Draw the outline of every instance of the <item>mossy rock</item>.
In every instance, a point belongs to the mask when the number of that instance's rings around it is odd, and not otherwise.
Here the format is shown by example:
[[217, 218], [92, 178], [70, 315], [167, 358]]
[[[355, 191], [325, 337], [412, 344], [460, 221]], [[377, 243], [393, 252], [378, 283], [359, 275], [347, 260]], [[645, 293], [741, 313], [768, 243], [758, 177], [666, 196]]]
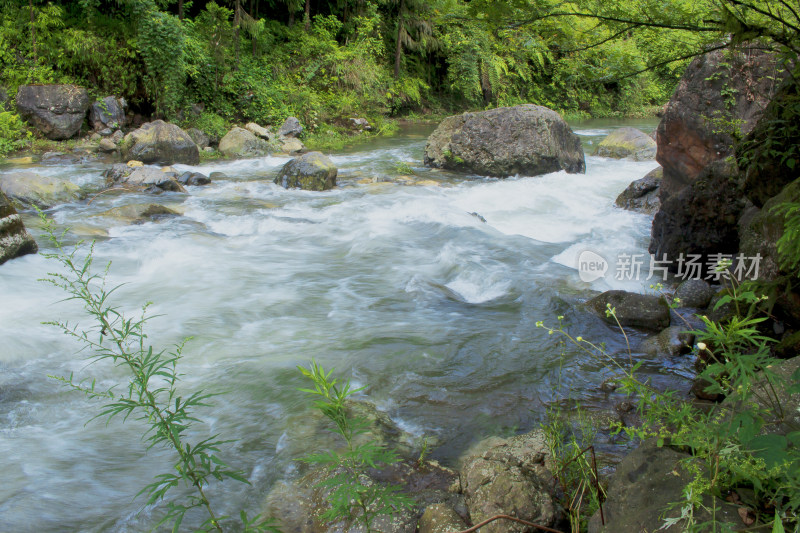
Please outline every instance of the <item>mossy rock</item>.
[[199, 163], [199, 148], [188, 134], [176, 125], [161, 120], [157, 120], [143, 125], [138, 129], [128, 133], [118, 146], [126, 159], [133, 159], [147, 163], [154, 163], [170, 165], [176, 163], [195, 165]]
[[50, 176], [44, 176], [31, 172], [15, 172], [0, 176], [0, 189], [13, 201], [22, 207], [29, 207], [34, 206], [42, 209], [46, 209], [58, 204], [76, 201], [79, 197], [79, 187], [73, 183], [67, 180]]
[[0, 265], [11, 259], [24, 255], [37, 252], [38, 248], [37, 244], [33, 238], [27, 231], [24, 226], [22, 220], [8, 198], [0, 190]]
[[304, 190], [319, 191], [329, 190], [336, 186], [336, 178], [339, 170], [328, 157], [319, 152], [309, 152], [286, 163], [274, 181], [285, 188], [299, 188]]
[[264, 140], [244, 128], [234, 127], [221, 139], [218, 148], [220, 152], [229, 157], [254, 157], [268, 155], [271, 146]]
[[619, 159], [628, 158], [637, 161], [641, 161], [655, 159], [657, 147], [656, 142], [649, 136], [643, 132], [637, 129], [629, 127], [626, 127], [615, 130], [603, 139], [596, 149], [594, 155]]

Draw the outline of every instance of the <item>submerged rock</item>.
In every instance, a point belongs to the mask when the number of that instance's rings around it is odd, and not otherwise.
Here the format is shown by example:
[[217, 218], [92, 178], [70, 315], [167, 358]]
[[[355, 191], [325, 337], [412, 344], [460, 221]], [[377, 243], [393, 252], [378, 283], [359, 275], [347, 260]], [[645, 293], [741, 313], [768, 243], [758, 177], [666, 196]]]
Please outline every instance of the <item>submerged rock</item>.
[[[609, 323], [616, 325], [617, 319], [623, 327], [634, 327], [655, 330], [662, 330], [670, 325], [670, 308], [665, 298], [660, 296], [632, 293], [620, 290], [609, 290], [595, 297], [586, 302], [586, 306]], [[608, 304], [615, 309], [616, 319], [606, 316], [606, 312]]]
[[656, 155], [657, 144], [652, 138], [643, 132], [635, 128], [629, 127], [624, 127], [615, 130], [608, 135], [600, 142], [595, 151], [594, 155], [618, 159], [627, 158], [637, 161], [641, 161], [654, 159]]
[[84, 121], [89, 105], [89, 97], [86, 89], [75, 85], [21, 85], [18, 90], [16, 101], [17, 110], [20, 116], [25, 119], [49, 139], [54, 140], [61, 140], [70, 138], [78, 133]]
[[0, 265], [10, 260], [27, 254], [36, 253], [38, 249], [37, 243], [25, 228], [21, 218], [17, 213], [14, 207], [4, 193], [0, 190]]
[[49, 176], [44, 176], [31, 172], [14, 172], [0, 175], [0, 191], [4, 192], [9, 198], [23, 206], [35, 206], [41, 209], [46, 209], [58, 204], [72, 202], [78, 199], [79, 187], [68, 180]]
[[429, 166], [492, 176], [506, 177], [518, 174], [532, 176], [563, 170], [569, 173], [585, 173], [584, 155], [579, 138], [556, 112], [541, 106], [527, 104], [514, 107], [501, 108], [475, 113], [467, 113], [446, 118], [429, 137], [425, 150], [424, 163]]
[[138, 129], [127, 134], [120, 145], [123, 155], [127, 159], [133, 159], [147, 163], [154, 163], [170, 165], [176, 163], [195, 165], [199, 163], [199, 151], [197, 146], [190, 136], [178, 126], [161, 120], [157, 120], [143, 125]]
[[615, 204], [624, 209], [649, 214], [655, 213], [659, 209], [660, 205], [659, 194], [661, 181], [663, 174], [663, 169], [659, 167], [647, 173], [644, 177], [634, 181], [617, 197]]
[[166, 217], [180, 216], [180, 214], [173, 210], [159, 204], [132, 204], [113, 208], [98, 214], [97, 216], [107, 217], [116, 219], [135, 224], [140, 224], [150, 220], [155, 220]]
[[339, 170], [328, 157], [319, 152], [309, 152], [286, 163], [273, 182], [285, 188], [300, 188], [305, 190], [322, 191], [330, 189], [336, 186], [336, 178]]

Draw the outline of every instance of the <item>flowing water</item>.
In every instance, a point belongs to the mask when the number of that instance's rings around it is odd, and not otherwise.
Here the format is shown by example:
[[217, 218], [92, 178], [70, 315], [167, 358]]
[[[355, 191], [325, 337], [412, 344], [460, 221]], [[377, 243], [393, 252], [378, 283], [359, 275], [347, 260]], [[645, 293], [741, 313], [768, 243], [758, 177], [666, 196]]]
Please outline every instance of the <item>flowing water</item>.
[[[209, 186], [191, 188], [190, 193], [105, 195], [51, 209], [47, 215], [74, 231], [67, 239], [95, 238], [96, 265], [112, 262], [108, 283], [124, 285], [115, 294], [117, 305], [130, 313], [152, 300], [149, 340], [162, 348], [190, 336], [181, 365], [183, 389], [225, 393], [203, 412], [193, 438], [219, 433], [236, 441], [222, 455], [249, 476], [251, 487], [229, 481], [210, 490], [227, 515], [243, 507], [257, 512], [270, 485], [297, 472], [296, 458], [313, 447], [318, 437], [309, 431], [309, 401], [297, 388], [305, 385], [296, 368], [314, 359], [366, 388], [363, 394], [415, 437], [429, 436], [437, 443], [433, 456], [451, 464], [470, 444], [485, 436], [531, 429], [541, 418], [545, 404], [571, 396], [598, 402], [605, 367], [534, 326], [539, 319], [554, 325], [559, 314], [575, 334], [606, 341], [613, 352], [625, 346], [608, 326], [578, 306], [593, 291], [612, 287], [644, 291], [650, 282], [607, 279], [584, 284], [575, 269], [578, 252], [588, 249], [605, 255], [646, 253], [650, 218], [613, 207], [615, 196], [657, 164], [588, 157], [586, 175], [553, 174], [500, 180], [454, 174], [422, 167], [422, 153], [428, 129], [408, 128], [395, 138], [377, 140], [331, 156], [340, 169], [338, 188], [324, 193], [279, 189], [270, 178], [288, 158], [272, 157], [176, 168], [225, 173]], [[4, 465], [0, 496], [1, 528], [8, 531], [139, 531], [151, 526], [159, 512], [132, 496], [172, 463], [169, 452], [145, 449], [140, 422], [86, 422], [97, 413], [97, 404], [64, 389], [47, 375], [97, 376], [99, 386], [111, 386], [125, 375], [105, 365], [88, 366], [77, 345], [43, 320], [88, 323], [76, 302], [62, 302], [58, 289], [38, 281], [57, 264], [31, 254], [0, 266], [0, 453]], [[159, 202], [181, 212], [182, 216], [135, 224], [98, 215], [116, 205]], [[36, 166], [27, 170], [64, 177], [84, 187], [101, 188], [103, 164]], [[576, 123], [587, 149], [618, 123]], [[49, 250], [34, 214], [24, 216], [44, 252]], [[683, 369], [666, 367], [667, 375], [680, 375]], [[639, 124], [650, 132], [654, 122]]]

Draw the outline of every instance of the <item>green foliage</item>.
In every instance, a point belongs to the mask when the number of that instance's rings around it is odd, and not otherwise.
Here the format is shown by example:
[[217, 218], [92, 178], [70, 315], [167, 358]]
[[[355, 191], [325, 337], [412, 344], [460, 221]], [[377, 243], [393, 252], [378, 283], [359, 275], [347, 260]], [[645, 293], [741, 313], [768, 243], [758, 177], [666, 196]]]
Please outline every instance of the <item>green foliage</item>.
[[[572, 532], [585, 531], [590, 517], [600, 508], [601, 499], [605, 499], [605, 494], [596, 475], [596, 464], [586, 456], [596, 437], [596, 429], [587, 415], [586, 411], [578, 407], [569, 409], [577, 414], [577, 424], [569, 424], [560, 408], [548, 408], [546, 421], [542, 426], [549, 452], [554, 463], [554, 474], [559, 483], [563, 497], [561, 504], [567, 510]], [[601, 488], [598, 495], [597, 487]]]
[[[46, 281], [66, 292], [67, 299], [80, 301], [94, 324], [87, 329], [65, 322], [49, 322], [79, 343], [88, 354], [87, 358], [91, 364], [106, 362], [128, 372], [128, 381], [123, 387], [97, 388], [95, 380], [83, 379], [76, 382], [73, 373], [68, 377], [53, 377], [70, 389], [104, 403], [95, 417], [108, 422], [117, 417], [124, 421], [131, 417], [145, 422], [147, 429], [143, 436], [148, 448], [170, 449], [177, 457], [171, 471], [158, 475], [154, 481], [138, 492], [147, 496], [147, 505], [153, 505], [165, 499], [170, 489], [181, 486], [191, 490], [184, 500], [168, 500], [166, 514], [156, 526], [172, 524], [172, 531], [178, 531], [186, 513], [193, 509], [202, 509], [209, 515], [202, 527], [203, 531], [222, 531], [227, 517], [217, 516], [205, 492], [212, 482], [228, 479], [249, 483], [242, 472], [230, 468], [219, 458], [220, 447], [232, 441], [221, 440], [216, 435], [195, 443], [188, 442], [187, 436], [194, 422], [198, 422], [196, 409], [210, 406], [209, 401], [213, 396], [200, 390], [183, 397], [178, 389], [180, 377], [177, 367], [181, 359], [185, 341], [169, 349], [158, 350], [146, 342], [145, 326], [149, 319], [145, 303], [139, 316], [130, 317], [111, 304], [111, 295], [117, 288], [108, 288], [105, 281], [110, 264], [100, 274], [93, 272], [93, 244], [83, 259], [78, 257], [81, 242], [70, 252], [64, 248], [52, 222], [40, 213], [44, 229], [57, 252], [43, 255], [61, 264], [62, 272], [50, 273]], [[249, 518], [243, 510], [240, 517], [244, 531], [278, 531], [269, 520], [263, 520], [259, 517]]]
[[[694, 477], [684, 490], [686, 501], [674, 503], [681, 511], [678, 518], [668, 520], [665, 525], [679, 524], [685, 531], [704, 531], [712, 525], [697, 522], [697, 511], [706, 507], [708, 499], [721, 501], [729, 489], [746, 488], [755, 492], [754, 511], [779, 530], [786, 525], [797, 527], [800, 523], [800, 476], [795, 465], [800, 464], [800, 428], [794, 427], [789, 413], [784, 412], [779, 391], [789, 394], [800, 391], [800, 371], [786, 381], [771, 370], [778, 362], [770, 355], [769, 344], [771, 340], [757, 329], [766, 318], [758, 316], [758, 305], [764, 298], [733, 284], [718, 305], [734, 302], [738, 315], [720, 324], [703, 317], [704, 329], [696, 331], [698, 356], [706, 363], [699, 377], [707, 383], [706, 391], [724, 396], [725, 401], [700, 410], [674, 392], [658, 390], [637, 376], [640, 362], [626, 366], [614, 359], [601, 348], [579, 337], [574, 338], [561, 326], [548, 330], [560, 333], [589, 353], [597, 356], [617, 370], [622, 389], [636, 399], [636, 409], [642, 420], [642, 426], [620, 428], [631, 437], [641, 439], [656, 438], [659, 446], [667, 445], [692, 452], [684, 461], [684, 466]], [[780, 426], [786, 428], [784, 433], [770, 430]], [[614, 310], [609, 308], [610, 316], [616, 317]]]
[[400, 487], [377, 483], [367, 477], [367, 470], [382, 464], [391, 464], [400, 460], [395, 453], [373, 439], [358, 439], [369, 432], [369, 422], [363, 419], [350, 416], [347, 409], [347, 399], [364, 388], [351, 389], [349, 380], [338, 385], [337, 379], [331, 379], [333, 370], [327, 372], [313, 360], [309, 368], [298, 367], [301, 373], [313, 383], [314, 389], [300, 389], [316, 398], [313, 405], [334, 424], [335, 430], [345, 441], [346, 449], [340, 453], [333, 451], [309, 456], [303, 461], [326, 466], [331, 475], [319, 485], [331, 489], [328, 501], [331, 507], [321, 517], [329, 523], [340, 519], [359, 520], [367, 532], [371, 532], [376, 518], [382, 515], [391, 515], [411, 507], [414, 503], [408, 496], [400, 492]]
[[784, 216], [784, 231], [777, 243], [778, 250], [782, 269], [797, 276], [800, 276], [800, 204], [789, 202], [776, 206], [776, 212]]
[[185, 37], [181, 23], [175, 16], [159, 11], [151, 11], [143, 15], [139, 22], [136, 46], [144, 62], [146, 69], [143, 79], [148, 94], [152, 99], [157, 113], [167, 117], [177, 110], [183, 92], [186, 69], [183, 52]]
[[30, 144], [32, 137], [31, 133], [27, 130], [22, 120], [17, 115], [10, 112], [2, 111], [0, 114], [0, 158], [4, 157], [11, 152], [22, 148]]

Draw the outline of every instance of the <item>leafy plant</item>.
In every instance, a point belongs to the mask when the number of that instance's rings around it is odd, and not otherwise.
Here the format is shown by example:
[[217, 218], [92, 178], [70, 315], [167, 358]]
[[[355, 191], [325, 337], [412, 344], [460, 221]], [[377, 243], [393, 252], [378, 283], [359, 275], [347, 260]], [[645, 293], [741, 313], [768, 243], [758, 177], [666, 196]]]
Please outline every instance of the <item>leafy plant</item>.
[[[171, 450], [178, 456], [171, 471], [158, 475], [155, 481], [143, 488], [139, 494], [146, 494], [148, 506], [163, 501], [172, 487], [184, 486], [192, 491], [185, 501], [167, 501], [167, 513], [156, 526], [171, 524], [173, 531], [178, 531], [187, 512], [193, 509], [203, 509], [208, 516], [201, 528], [205, 531], [222, 531], [226, 518], [215, 512], [206, 492], [212, 481], [230, 479], [250, 484], [241, 472], [230, 468], [219, 458], [220, 447], [232, 441], [219, 439], [218, 434], [193, 444], [186, 437], [196, 419], [195, 409], [210, 406], [208, 402], [214, 395], [200, 390], [184, 397], [177, 388], [181, 377], [178, 368], [186, 340], [170, 349], [157, 350], [146, 342], [145, 326], [150, 318], [147, 313], [148, 304], [144, 305], [139, 316], [129, 317], [111, 303], [111, 296], [118, 287], [107, 288], [106, 279], [110, 264], [98, 274], [93, 271], [93, 244], [83, 258], [77, 256], [82, 247], [80, 241], [70, 252], [63, 247], [62, 236], [56, 236], [53, 222], [40, 213], [45, 231], [56, 252], [42, 255], [61, 264], [62, 272], [50, 273], [45, 281], [65, 291], [68, 299], [80, 301], [93, 323], [87, 328], [65, 322], [48, 322], [82, 345], [87, 352], [90, 363], [108, 362], [129, 373], [128, 382], [119, 390], [115, 387], [104, 389], [96, 388], [96, 380], [82, 379], [77, 382], [72, 372], [69, 377], [51, 376], [72, 390], [104, 403], [95, 418], [110, 420], [120, 416], [124, 421], [131, 417], [144, 421], [148, 426], [144, 436], [149, 449], [157, 447]], [[264, 520], [257, 516], [251, 518], [243, 511], [239, 514], [244, 531], [278, 531], [269, 520]]]
[[373, 439], [358, 439], [369, 432], [369, 423], [365, 419], [349, 416], [347, 405], [348, 398], [364, 388], [352, 389], [349, 380], [337, 385], [338, 381], [330, 378], [334, 370], [327, 371], [313, 360], [309, 368], [298, 367], [299, 371], [313, 383], [314, 389], [300, 389], [316, 398], [313, 405], [334, 424], [334, 431], [344, 439], [347, 448], [342, 452], [330, 451], [305, 457], [305, 462], [327, 466], [331, 475], [318, 485], [331, 489], [328, 501], [331, 506], [321, 517], [329, 523], [341, 519], [358, 520], [368, 533], [373, 531], [375, 518], [384, 515], [391, 515], [411, 507], [414, 501], [401, 492], [399, 486], [380, 484], [369, 479], [366, 472], [370, 468], [375, 468], [380, 464], [391, 464], [400, 461], [395, 453]]
[[19, 116], [10, 112], [2, 111], [0, 114], [0, 158], [5, 157], [8, 153], [22, 148], [29, 144], [32, 138], [32, 134], [28, 131]]

